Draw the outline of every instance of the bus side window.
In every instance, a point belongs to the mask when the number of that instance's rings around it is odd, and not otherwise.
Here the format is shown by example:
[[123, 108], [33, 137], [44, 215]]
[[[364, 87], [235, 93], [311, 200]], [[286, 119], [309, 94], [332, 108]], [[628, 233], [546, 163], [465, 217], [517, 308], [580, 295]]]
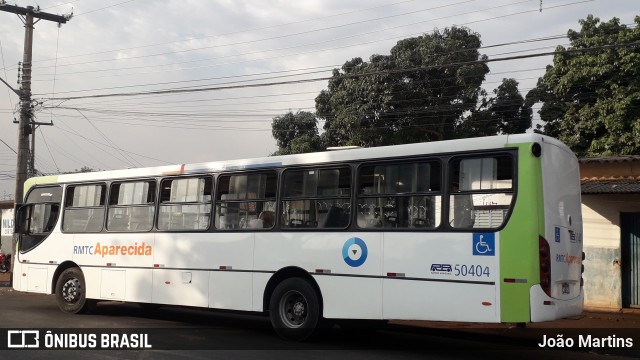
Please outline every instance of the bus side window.
[[111, 187], [107, 218], [107, 230], [112, 231], [122, 231], [127, 232], [138, 231], [142, 232], [150, 231], [153, 227], [153, 215], [155, 211], [155, 205], [156, 181], [145, 181], [118, 183], [113, 183]]
[[275, 202], [277, 182], [277, 175], [274, 171], [265, 173], [246, 173], [223, 175], [219, 177], [216, 194], [215, 223], [216, 228], [222, 230], [232, 230], [245, 229], [253, 231], [260, 229], [270, 229], [274, 226]]
[[316, 168], [294, 169], [285, 171], [283, 178], [283, 195], [281, 219], [283, 228], [321, 229], [326, 228], [346, 228], [349, 224], [351, 209], [350, 201], [351, 185], [351, 169], [346, 167], [338, 168]]
[[62, 230], [66, 232], [76, 232], [80, 233], [89, 232], [98, 232], [102, 231], [105, 211], [106, 184], [92, 184], [90, 185], [71, 185], [67, 187], [67, 191], [65, 197], [65, 208], [63, 214]]
[[442, 204], [441, 187], [442, 167], [439, 161], [427, 160], [420, 160], [415, 162], [368, 164], [360, 167], [358, 175], [359, 183], [359, 188], [357, 200], [357, 226], [364, 229], [373, 228], [406, 228], [435, 229], [440, 225]]
[[161, 185], [159, 212], [158, 217], [158, 230], [179, 231], [203, 231], [209, 229], [210, 226], [212, 190], [213, 182], [211, 177], [207, 176], [205, 177], [195, 177], [171, 178], [162, 180]]
[[453, 228], [464, 229], [497, 229], [502, 225], [510, 209], [513, 197], [513, 161], [510, 155], [499, 155], [491, 157], [482, 157], [459, 159], [453, 160], [451, 168], [451, 182], [450, 186], [451, 192], [449, 206], [449, 223]]

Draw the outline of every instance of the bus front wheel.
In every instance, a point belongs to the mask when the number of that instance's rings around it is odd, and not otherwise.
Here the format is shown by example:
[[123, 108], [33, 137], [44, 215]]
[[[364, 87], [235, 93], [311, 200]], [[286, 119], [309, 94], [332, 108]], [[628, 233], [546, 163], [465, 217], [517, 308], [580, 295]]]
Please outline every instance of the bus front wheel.
[[89, 303], [86, 297], [86, 291], [85, 280], [82, 272], [77, 266], [63, 271], [56, 282], [55, 295], [58, 306], [63, 312], [76, 314], [84, 312], [87, 310]]
[[291, 278], [283, 281], [274, 289], [270, 301], [269, 309], [271, 322], [277, 334], [284, 339], [298, 341], [303, 341], [312, 335], [318, 326], [320, 318], [320, 307], [317, 293], [308, 281], [301, 278]]

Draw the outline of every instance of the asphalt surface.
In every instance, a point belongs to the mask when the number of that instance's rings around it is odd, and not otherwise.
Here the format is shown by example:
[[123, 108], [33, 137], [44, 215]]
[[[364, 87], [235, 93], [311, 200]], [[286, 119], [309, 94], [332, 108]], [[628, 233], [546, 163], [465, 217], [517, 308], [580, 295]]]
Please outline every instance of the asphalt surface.
[[[336, 326], [322, 332], [312, 340], [302, 343], [290, 342], [279, 339], [272, 330], [268, 318], [256, 314], [236, 313], [173, 307], [146, 309], [136, 304], [105, 302], [99, 304], [93, 313], [85, 315], [71, 315], [62, 313], [56, 306], [54, 296], [16, 292], [7, 287], [0, 287], [0, 359], [76, 359], [195, 359], [327, 359], [359, 358], [376, 359], [473, 359], [477, 358], [568, 359], [620, 359], [640, 358], [640, 313], [624, 314], [586, 313], [579, 317], [541, 324], [529, 324], [525, 329], [514, 324], [485, 324], [426, 322], [393, 322], [376, 332], [364, 328], [342, 329]], [[41, 342], [47, 330], [58, 336], [88, 336], [92, 333], [99, 338], [104, 334], [124, 334], [130, 338], [135, 334], [145, 334], [151, 349], [135, 350], [114, 349], [108, 350], [7, 350], [8, 331], [18, 329], [38, 330]], [[612, 346], [583, 348], [578, 343], [580, 335], [603, 338], [614, 337], [632, 340], [633, 348], [623, 348]], [[575, 339], [575, 346], [566, 348], [537, 346], [546, 337], [556, 339]]]

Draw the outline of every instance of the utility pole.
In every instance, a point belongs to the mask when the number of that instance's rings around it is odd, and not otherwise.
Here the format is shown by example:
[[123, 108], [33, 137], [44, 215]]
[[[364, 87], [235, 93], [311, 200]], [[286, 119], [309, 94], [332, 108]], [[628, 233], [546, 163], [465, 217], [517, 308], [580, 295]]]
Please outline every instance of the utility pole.
[[[25, 38], [24, 42], [23, 67], [21, 86], [19, 91], [20, 103], [20, 114], [18, 136], [18, 147], [15, 191], [14, 195], [16, 209], [23, 201], [24, 183], [28, 177], [29, 147], [29, 135], [35, 137], [35, 125], [32, 118], [33, 112], [31, 101], [31, 82], [32, 62], [33, 34], [34, 24], [42, 19], [56, 22], [60, 24], [66, 23], [70, 17], [41, 12], [39, 8], [34, 8], [32, 5], [25, 8], [6, 4], [5, 0], [0, 0], [0, 11], [10, 12], [20, 16], [25, 26]], [[34, 18], [38, 19], [34, 23]]]
[[[35, 131], [36, 125], [32, 119], [33, 111], [31, 103], [31, 80], [32, 62], [33, 34], [34, 24], [42, 19], [57, 22], [59, 25], [67, 22], [71, 16], [63, 16], [41, 12], [39, 6], [36, 8], [29, 6], [25, 8], [6, 4], [6, 0], [0, 0], [0, 11], [10, 12], [19, 15], [25, 26], [25, 32], [22, 79], [20, 91], [13, 91], [19, 94], [20, 102], [20, 114], [18, 136], [18, 145], [16, 179], [16, 183], [14, 197], [14, 214], [17, 214], [18, 207], [23, 203], [24, 191], [24, 183], [27, 179], [27, 169], [29, 153], [29, 134], [35, 139]], [[14, 231], [12, 249], [16, 249], [18, 237]], [[13, 274], [13, 265], [15, 261], [15, 256], [13, 261], [11, 261], [11, 271]], [[12, 286], [13, 275], [10, 280]], [[38, 19], [34, 23], [34, 18]]]

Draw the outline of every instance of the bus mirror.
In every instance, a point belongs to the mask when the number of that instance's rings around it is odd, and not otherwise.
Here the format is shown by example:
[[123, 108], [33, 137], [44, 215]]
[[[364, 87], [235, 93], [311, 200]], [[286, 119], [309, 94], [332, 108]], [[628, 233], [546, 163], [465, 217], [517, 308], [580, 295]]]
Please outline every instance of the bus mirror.
[[33, 205], [27, 204], [28, 205], [23, 205], [17, 208], [17, 210], [15, 213], [14, 225], [15, 227], [15, 233], [22, 234], [27, 233], [29, 228], [28, 221], [31, 211]]

